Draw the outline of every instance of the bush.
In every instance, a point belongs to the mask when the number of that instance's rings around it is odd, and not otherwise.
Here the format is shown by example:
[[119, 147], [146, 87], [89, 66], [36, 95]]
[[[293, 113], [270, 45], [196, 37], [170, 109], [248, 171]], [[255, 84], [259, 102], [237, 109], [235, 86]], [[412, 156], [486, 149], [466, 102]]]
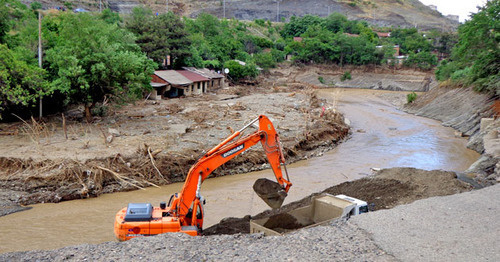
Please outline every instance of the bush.
[[415, 67], [424, 70], [429, 70], [435, 66], [437, 65], [437, 57], [433, 54], [429, 53], [431, 52], [424, 51], [416, 54], [410, 54], [407, 60], [405, 60], [404, 65], [406, 66]]
[[346, 80], [350, 80], [352, 79], [350, 71], [346, 71], [341, 77], [341, 79], [340, 79], [342, 82]]
[[254, 59], [257, 65], [263, 68], [264, 69], [274, 68], [276, 65], [277, 64], [275, 59], [271, 53], [259, 53], [254, 55]]
[[417, 96], [418, 95], [414, 92], [407, 94], [407, 103], [411, 103], [416, 100]]
[[255, 66], [255, 65], [250, 64], [246, 64], [245, 66], [241, 65], [239, 62], [232, 60], [228, 61], [224, 64], [225, 68], [229, 69], [229, 75], [232, 80], [237, 81], [244, 78], [253, 78], [257, 76], [258, 75], [258, 71]]
[[323, 77], [321, 76], [319, 76], [318, 79], [319, 82], [323, 84], [325, 83], [325, 81]]
[[263, 19], [255, 19], [255, 21], [254, 21], [257, 25], [261, 26], [265, 26], [265, 20]]

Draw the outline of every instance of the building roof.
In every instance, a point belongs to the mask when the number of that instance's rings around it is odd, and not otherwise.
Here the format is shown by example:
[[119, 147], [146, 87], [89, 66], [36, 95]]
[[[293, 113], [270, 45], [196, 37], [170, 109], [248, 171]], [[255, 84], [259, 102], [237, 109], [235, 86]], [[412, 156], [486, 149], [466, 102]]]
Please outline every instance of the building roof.
[[390, 37], [391, 33], [389, 32], [375, 32], [378, 36], [379, 37]]
[[179, 73], [188, 79], [193, 82], [202, 82], [209, 81], [209, 78], [203, 76], [203, 75], [193, 72], [186, 70], [176, 70], [177, 73]]
[[343, 34], [349, 36], [354, 37], [359, 37], [359, 34], [355, 34], [345, 33]]
[[155, 71], [155, 75], [156, 75], [166, 81], [172, 85], [181, 86], [191, 85], [193, 82], [182, 74], [174, 70], [157, 70], [159, 71]]
[[207, 78], [212, 79], [224, 78], [224, 76], [212, 70], [205, 68], [186, 67], [183, 67], [183, 69], [190, 71], [203, 76]]

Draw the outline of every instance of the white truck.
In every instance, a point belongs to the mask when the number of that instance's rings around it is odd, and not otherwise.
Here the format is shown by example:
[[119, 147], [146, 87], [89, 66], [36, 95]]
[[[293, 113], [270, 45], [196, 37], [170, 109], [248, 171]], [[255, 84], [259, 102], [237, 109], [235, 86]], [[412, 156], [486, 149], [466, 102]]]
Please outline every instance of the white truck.
[[263, 233], [268, 236], [285, 234], [301, 228], [307, 228], [325, 224], [335, 219], [342, 218], [346, 218], [368, 212], [368, 205], [365, 201], [344, 195], [338, 195], [334, 196], [329, 194], [323, 194], [313, 198], [310, 205], [298, 208], [285, 213], [281, 213], [267, 218], [258, 219], [250, 221], [250, 233]]

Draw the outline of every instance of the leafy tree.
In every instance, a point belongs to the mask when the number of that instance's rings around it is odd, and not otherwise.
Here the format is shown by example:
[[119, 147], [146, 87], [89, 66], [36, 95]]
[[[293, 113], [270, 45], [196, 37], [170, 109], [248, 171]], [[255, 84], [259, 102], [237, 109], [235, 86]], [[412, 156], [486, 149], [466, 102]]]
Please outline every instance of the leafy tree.
[[13, 105], [21, 105], [26, 106], [35, 105], [38, 98], [47, 93], [47, 84], [44, 78], [44, 70], [37, 67], [29, 65], [23, 61], [16, 59], [15, 55], [5, 44], [0, 44], [0, 120], [2, 117], [2, 112], [7, 108]]
[[9, 13], [7, 8], [6, 5], [2, 4], [1, 6], [0, 4], [0, 43], [5, 43], [5, 37], [9, 31], [10, 30], [10, 26]]
[[244, 78], [253, 78], [257, 76], [258, 75], [258, 71], [255, 66], [255, 65], [251, 64], [241, 65], [239, 62], [232, 60], [225, 62], [224, 67], [229, 69], [229, 75], [232, 80], [237, 81]]
[[409, 55], [407, 59], [404, 61], [404, 65], [412, 67], [414, 67], [425, 70], [428, 70], [432, 68], [437, 65], [437, 57], [433, 54], [427, 51], [423, 52], [422, 52], [414, 54], [413, 53]]
[[127, 25], [128, 29], [137, 35], [137, 44], [141, 47], [142, 51], [146, 53], [148, 57], [152, 59], [160, 65], [163, 63], [169, 54], [172, 66], [176, 68], [183, 66], [185, 59], [190, 56], [189, 47], [191, 43], [183, 21], [177, 16], [171, 12], [157, 16], [153, 16], [150, 10], [142, 8], [134, 8], [132, 15], [132, 19]]
[[274, 68], [276, 65], [277, 64], [275, 59], [271, 53], [257, 53], [259, 54], [255, 54], [254, 57], [256, 64], [260, 67], [264, 69]]
[[101, 19], [110, 24], [118, 24], [123, 21], [117, 12], [113, 12], [111, 9], [107, 8], [102, 11], [101, 16], [100, 14]]
[[478, 13], [472, 15], [472, 19], [467, 21], [459, 27], [459, 40], [457, 45], [452, 52], [452, 59], [458, 66], [458, 68], [463, 69], [470, 67], [470, 74], [466, 76], [468, 83], [474, 84], [477, 90], [482, 91], [489, 91], [500, 96], [500, 75], [499, 71], [500, 65], [500, 50], [499, 46], [500, 38], [500, 0], [492, 0], [486, 2], [485, 6], [479, 8]]
[[431, 51], [431, 45], [416, 28], [411, 28], [409, 29], [396, 29], [391, 32], [390, 40], [395, 44], [399, 45], [402, 53], [405, 54], [416, 53], [424, 51]]
[[340, 32], [345, 32], [346, 24], [350, 23], [346, 16], [343, 15], [339, 13], [332, 13], [332, 14], [328, 16], [325, 20], [323, 24], [326, 29], [330, 31], [335, 33]]
[[57, 38], [53, 48], [46, 52], [46, 56], [53, 79], [51, 86], [53, 90], [66, 96], [66, 103], [84, 103], [87, 120], [91, 122], [91, 110], [98, 101], [102, 101], [105, 96], [113, 95], [117, 98], [136, 97], [141, 94], [143, 90], [149, 88], [150, 76], [153, 72], [154, 68], [153, 62], [140, 52], [140, 48], [134, 42], [135, 38], [131, 33], [119, 28], [115, 25], [111, 25], [89, 14], [80, 14], [76, 15], [69, 13], [52, 19], [58, 19]]
[[42, 9], [42, 4], [36, 1], [35, 1], [30, 4], [30, 8], [34, 11]]
[[297, 37], [306, 32], [308, 28], [315, 25], [319, 25], [322, 21], [322, 19], [317, 16], [310, 15], [306, 15], [300, 18], [293, 16], [290, 18], [290, 22], [286, 24], [285, 25], [281, 33], [281, 35], [285, 38]]

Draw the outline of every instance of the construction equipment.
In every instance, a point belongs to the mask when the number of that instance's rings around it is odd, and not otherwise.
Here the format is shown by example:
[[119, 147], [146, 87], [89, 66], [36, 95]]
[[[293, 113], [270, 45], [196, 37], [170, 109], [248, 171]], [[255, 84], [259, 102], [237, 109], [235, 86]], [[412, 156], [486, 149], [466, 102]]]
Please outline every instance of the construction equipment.
[[[254, 185], [254, 190], [271, 208], [277, 208], [281, 206], [292, 184], [289, 180], [288, 174], [286, 170], [285, 161], [278, 135], [271, 121], [265, 115], [261, 115], [240, 130], [235, 132], [218, 145], [209, 151], [196, 162], [190, 169], [181, 192], [171, 196], [168, 205], [163, 201], [158, 208], [148, 203], [131, 203], [116, 214], [115, 218], [114, 231], [117, 238], [122, 241], [141, 236], [147, 236], [169, 232], [182, 232], [193, 236], [201, 234], [203, 225], [204, 214], [203, 207], [205, 200], [200, 194], [201, 183], [218, 167], [260, 142], [262, 145], [278, 183], [267, 179], [258, 179]], [[242, 132], [258, 121], [259, 125], [258, 130], [248, 135], [238, 138]], [[281, 168], [282, 163], [286, 174], [286, 180], [283, 176]]]

